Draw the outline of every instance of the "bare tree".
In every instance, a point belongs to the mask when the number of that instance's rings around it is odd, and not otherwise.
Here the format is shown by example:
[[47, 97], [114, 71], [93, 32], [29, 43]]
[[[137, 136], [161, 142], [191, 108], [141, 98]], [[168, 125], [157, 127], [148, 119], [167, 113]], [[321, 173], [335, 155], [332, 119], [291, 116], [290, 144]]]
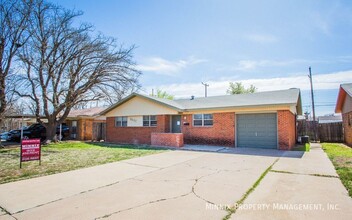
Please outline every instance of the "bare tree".
[[[18, 75], [21, 86], [17, 86], [16, 92], [19, 96], [29, 99], [35, 106], [36, 119], [46, 127], [47, 143], [56, 139], [56, 127], [65, 120], [71, 109], [75, 106], [86, 102], [104, 99], [110, 92], [123, 91], [136, 85], [139, 72], [135, 70], [132, 56], [133, 46], [126, 49], [116, 44], [115, 39], [106, 37], [100, 34], [94, 36], [92, 25], [82, 24], [77, 27], [73, 26], [73, 21], [83, 13], [65, 9], [56, 5], [48, 3], [42, 0], [37, 0], [33, 9], [30, 26], [32, 34], [29, 40], [21, 49], [22, 68], [24, 73]], [[41, 120], [41, 114], [49, 121], [45, 125]]]
[[32, 4], [32, 0], [0, 0], [0, 124], [2, 120], [9, 103], [12, 96], [13, 95], [8, 92], [12, 90], [7, 86], [10, 82], [11, 74], [13, 71], [13, 65], [16, 54], [21, 46], [26, 43], [29, 37], [28, 27]]

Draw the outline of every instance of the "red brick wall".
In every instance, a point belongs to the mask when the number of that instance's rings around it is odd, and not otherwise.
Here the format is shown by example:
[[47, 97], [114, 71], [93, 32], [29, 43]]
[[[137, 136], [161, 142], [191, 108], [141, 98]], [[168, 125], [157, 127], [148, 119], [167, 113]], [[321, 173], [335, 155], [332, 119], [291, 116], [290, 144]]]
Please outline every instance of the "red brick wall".
[[349, 122], [349, 117], [352, 117], [352, 111], [350, 112], [349, 112], [342, 114], [343, 123], [344, 133], [344, 137], [345, 143], [351, 146], [352, 146], [352, 124], [348, 124], [351, 123], [352, 123], [352, 122]]
[[296, 141], [296, 125], [295, 116], [294, 114], [287, 110], [282, 110], [277, 112], [278, 122], [278, 135], [279, 149], [282, 150], [291, 150], [294, 145], [295, 145]]
[[170, 129], [170, 117], [166, 115], [157, 116], [157, 127], [115, 127], [115, 117], [108, 117], [106, 121], [107, 125], [106, 132], [106, 136], [107, 142], [121, 143], [132, 144], [151, 144], [151, 133], [156, 132], [168, 132]]
[[[221, 145], [230, 146], [235, 146], [235, 112], [229, 113], [213, 113], [213, 126], [209, 127], [193, 127], [193, 119], [191, 114], [186, 115], [182, 115], [182, 124], [181, 128], [184, 138], [184, 143], [189, 144]], [[170, 116], [165, 115], [157, 116], [157, 127], [115, 127], [115, 117], [107, 117], [107, 123], [106, 138], [108, 142], [135, 144], [152, 144], [151, 140], [152, 138], [152, 133], [166, 133], [170, 132]], [[277, 111], [278, 123], [278, 129], [279, 149], [284, 150], [289, 150], [296, 144], [296, 124], [295, 115], [287, 110]], [[159, 140], [160, 143], [155, 140], [156, 145], [162, 145], [161, 142], [169, 143], [169, 140]], [[184, 123], [189, 123], [189, 125], [184, 125]], [[166, 144], [164, 145], [171, 146]]]
[[183, 134], [181, 133], [152, 133], [151, 136], [151, 145], [158, 146], [166, 146], [181, 147], [184, 145], [184, 141]]
[[[213, 126], [209, 127], [193, 127], [193, 118], [191, 114], [182, 116], [182, 132], [184, 135], [184, 142], [187, 144], [198, 144], [213, 145], [217, 145], [234, 146], [235, 142], [235, 112], [230, 113], [213, 113]], [[189, 123], [189, 125], [184, 125], [184, 123]]]

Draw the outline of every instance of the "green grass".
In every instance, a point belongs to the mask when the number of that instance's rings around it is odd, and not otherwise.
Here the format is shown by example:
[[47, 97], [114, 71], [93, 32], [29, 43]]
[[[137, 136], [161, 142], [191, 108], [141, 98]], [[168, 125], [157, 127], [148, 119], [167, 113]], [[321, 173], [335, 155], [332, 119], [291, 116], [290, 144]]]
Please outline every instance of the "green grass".
[[291, 150], [295, 151], [302, 151], [309, 152], [310, 150], [310, 143], [306, 143], [305, 145], [298, 145]]
[[8, 148], [0, 149], [0, 184], [25, 179], [73, 170], [128, 159], [161, 152], [165, 151], [165, 149], [148, 147], [132, 146], [120, 146], [111, 144], [97, 143], [73, 142], [64, 142], [60, 143], [56, 143], [45, 146], [42, 146], [42, 161], [40, 167], [38, 161], [22, 162], [22, 169], [19, 168], [20, 162], [20, 152], [19, 148]]
[[267, 174], [268, 172], [272, 170], [272, 168], [274, 165], [279, 159], [276, 159], [271, 166], [268, 167], [261, 175], [252, 186], [252, 187], [248, 189], [245, 193], [235, 204], [236, 205], [232, 207], [227, 209], [228, 214], [223, 218], [223, 220], [227, 220], [231, 218], [232, 214], [236, 213], [237, 210], [239, 206], [243, 204], [246, 199], [256, 188], [264, 178]]
[[323, 143], [322, 146], [324, 150], [334, 165], [337, 172], [343, 184], [346, 188], [351, 198], [352, 196], [352, 148], [342, 144], [330, 143]]

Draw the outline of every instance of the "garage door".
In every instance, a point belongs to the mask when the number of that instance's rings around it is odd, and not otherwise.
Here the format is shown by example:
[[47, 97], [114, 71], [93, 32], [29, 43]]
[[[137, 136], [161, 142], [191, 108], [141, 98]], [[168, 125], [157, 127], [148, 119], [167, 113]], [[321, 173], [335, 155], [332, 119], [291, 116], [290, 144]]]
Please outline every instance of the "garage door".
[[244, 147], [265, 148], [270, 148], [277, 149], [277, 119], [276, 113], [271, 113], [269, 114], [240, 114], [236, 115], [237, 125], [237, 147]]

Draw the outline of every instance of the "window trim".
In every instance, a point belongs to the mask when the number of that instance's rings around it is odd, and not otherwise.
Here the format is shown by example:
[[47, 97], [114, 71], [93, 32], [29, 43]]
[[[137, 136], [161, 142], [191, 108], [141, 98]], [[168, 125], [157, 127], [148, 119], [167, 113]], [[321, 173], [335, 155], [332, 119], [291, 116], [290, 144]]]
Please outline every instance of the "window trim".
[[[127, 127], [128, 125], [128, 116], [116, 116], [115, 119], [115, 127]], [[121, 118], [121, 121], [119, 121], [118, 122], [118, 118]], [[117, 123], [119, 122], [120, 126], [117, 126]], [[124, 124], [123, 121], [124, 122], [126, 122], [125, 126]], [[124, 120], [125, 119], [127, 120]]]
[[[157, 125], [157, 116], [155, 115], [145, 115], [141, 116], [143, 117], [143, 127], [157, 127], [158, 123]], [[144, 125], [144, 121], [145, 122], [148, 121], [148, 125]], [[144, 120], [145, 117], [148, 117], [148, 120]], [[152, 117], [155, 117], [155, 120], [151, 120]], [[155, 125], [152, 125], [152, 122], [155, 122]]]
[[[192, 123], [193, 127], [213, 127], [214, 123], [214, 121], [213, 114], [208, 114], [209, 113], [205, 114], [193, 114], [192, 117]], [[212, 125], [205, 125], [204, 121], [205, 122], [206, 121], [212, 121]], [[202, 123], [201, 125], [195, 125], [195, 120], [203, 122]], [[205, 119], [204, 115], [211, 115], [212, 119]], [[194, 115], [195, 116], [196, 115], [200, 115], [203, 117], [200, 119], [195, 119]]]

